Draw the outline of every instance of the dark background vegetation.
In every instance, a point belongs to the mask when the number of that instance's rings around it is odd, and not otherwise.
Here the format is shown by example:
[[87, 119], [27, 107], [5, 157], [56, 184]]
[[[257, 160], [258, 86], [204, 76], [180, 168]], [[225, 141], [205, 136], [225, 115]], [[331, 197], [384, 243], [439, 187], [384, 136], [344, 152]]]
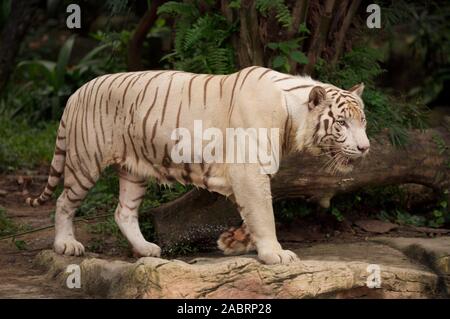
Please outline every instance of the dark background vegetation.
[[[57, 124], [69, 96], [84, 83], [99, 75], [116, 72], [155, 69], [177, 69], [200, 73], [230, 73], [250, 65], [263, 65], [286, 73], [303, 74], [346, 88], [360, 82], [367, 84], [364, 94], [370, 136], [386, 129], [392, 142], [399, 147], [410, 142], [407, 129], [437, 125], [444, 116], [449, 114], [449, 80], [450, 6], [448, 1], [440, 1], [282, 0], [186, 0], [182, 1], [142, 0], [73, 1], [57, 0], [0, 0], [0, 174], [45, 172], [52, 157]], [[435, 197], [417, 206], [404, 186], [366, 189], [358, 193], [335, 198], [328, 213], [341, 221], [354, 212], [364, 212], [381, 219], [422, 226], [441, 227], [450, 222], [446, 201]], [[109, 169], [79, 210], [79, 216], [89, 216], [113, 212], [117, 203], [117, 179]], [[180, 184], [164, 189], [151, 182], [141, 211], [171, 200], [188, 190]], [[313, 216], [317, 208], [301, 201], [284, 201], [275, 206], [281, 222]], [[66, 8], [71, 2], [81, 5], [82, 29], [69, 30], [66, 26]], [[367, 7], [373, 1], [381, 6], [382, 29], [370, 29], [366, 27]], [[121, 241], [119, 232], [111, 217], [93, 228], [93, 232], [117, 235]], [[152, 224], [145, 224], [146, 237], [152, 237]], [[0, 218], [0, 230], [14, 228]]]

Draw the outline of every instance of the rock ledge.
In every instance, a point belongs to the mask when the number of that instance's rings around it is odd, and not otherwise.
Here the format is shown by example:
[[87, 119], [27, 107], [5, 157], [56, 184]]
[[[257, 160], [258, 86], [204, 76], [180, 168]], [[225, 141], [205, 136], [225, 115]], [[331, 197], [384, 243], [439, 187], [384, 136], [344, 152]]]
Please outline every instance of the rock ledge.
[[[447, 296], [447, 290], [450, 248], [450, 236], [434, 239], [412, 239], [398, 238], [390, 239], [382, 238], [376, 242], [362, 242], [346, 244], [319, 244], [296, 250], [302, 261], [288, 265], [263, 265], [251, 255], [232, 257], [206, 258], [197, 258], [188, 262], [149, 257], [140, 259], [133, 263], [122, 261], [114, 261], [96, 258], [89, 254], [83, 258], [60, 256], [49, 250], [43, 251], [36, 257], [35, 264], [46, 272], [47, 276], [57, 280], [65, 287], [68, 274], [66, 270], [69, 264], [79, 264], [81, 271], [81, 289], [91, 297], [124, 298], [365, 298], [427, 298]], [[367, 288], [367, 282], [369, 274], [368, 267], [371, 263], [380, 266], [381, 288]], [[438, 263], [425, 263], [421, 260], [409, 259], [415, 256], [413, 247], [420, 247], [420, 257], [435, 247], [439, 249], [438, 253], [429, 253], [438, 259]]]

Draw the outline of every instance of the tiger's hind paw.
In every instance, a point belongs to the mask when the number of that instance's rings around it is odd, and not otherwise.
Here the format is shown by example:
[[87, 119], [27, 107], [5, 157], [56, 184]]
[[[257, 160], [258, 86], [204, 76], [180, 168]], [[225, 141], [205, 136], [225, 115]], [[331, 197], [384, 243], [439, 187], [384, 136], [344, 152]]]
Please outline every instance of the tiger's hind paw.
[[223, 251], [225, 255], [238, 255], [247, 253], [256, 249], [256, 248], [249, 232], [245, 224], [238, 228], [233, 227], [221, 234], [217, 242], [218, 248]]

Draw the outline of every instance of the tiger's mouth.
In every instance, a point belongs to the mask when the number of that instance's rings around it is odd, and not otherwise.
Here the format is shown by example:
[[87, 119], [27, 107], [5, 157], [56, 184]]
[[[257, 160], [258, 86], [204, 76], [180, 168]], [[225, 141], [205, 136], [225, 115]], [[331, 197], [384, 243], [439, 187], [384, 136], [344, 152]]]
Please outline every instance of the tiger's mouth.
[[348, 173], [353, 170], [354, 166], [360, 159], [359, 157], [355, 157], [346, 154], [341, 150], [333, 148], [332, 149], [324, 150], [324, 154], [326, 154], [328, 158], [325, 164], [325, 170], [330, 173], [334, 175], [341, 173]]

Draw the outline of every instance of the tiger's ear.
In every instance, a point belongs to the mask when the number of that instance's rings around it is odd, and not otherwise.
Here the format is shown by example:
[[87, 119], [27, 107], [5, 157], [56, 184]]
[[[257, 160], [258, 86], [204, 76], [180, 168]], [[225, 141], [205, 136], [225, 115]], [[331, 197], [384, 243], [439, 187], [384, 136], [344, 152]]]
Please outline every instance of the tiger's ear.
[[326, 99], [326, 92], [324, 88], [320, 86], [314, 86], [309, 95], [308, 107], [310, 111], [320, 104]]
[[361, 82], [361, 83], [355, 85], [349, 89], [348, 90], [348, 91], [357, 95], [361, 97], [363, 93], [364, 89], [364, 83]]

